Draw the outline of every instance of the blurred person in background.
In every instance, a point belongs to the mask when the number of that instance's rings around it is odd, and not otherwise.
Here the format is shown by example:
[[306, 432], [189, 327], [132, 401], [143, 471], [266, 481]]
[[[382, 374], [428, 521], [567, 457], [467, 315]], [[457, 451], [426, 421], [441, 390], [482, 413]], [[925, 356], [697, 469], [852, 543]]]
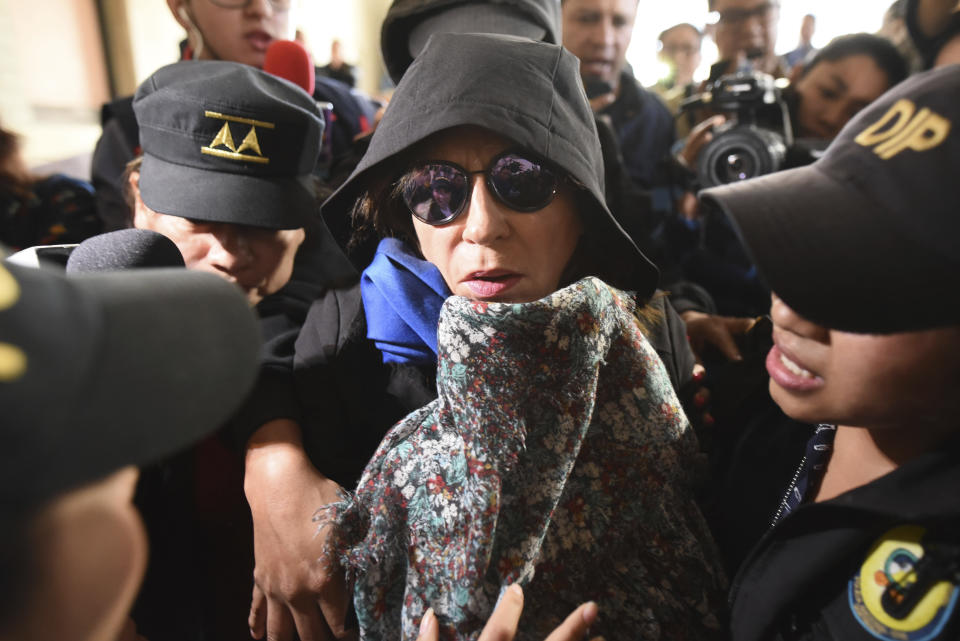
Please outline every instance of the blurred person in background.
[[[185, 29], [187, 38], [182, 53], [182, 59], [233, 61], [259, 68], [263, 66], [267, 50], [275, 40], [293, 40], [295, 33], [295, 9], [293, 0], [166, 0], [174, 19]], [[97, 200], [97, 210], [106, 231], [123, 228], [127, 223], [127, 208], [123, 195], [122, 176], [127, 163], [137, 155], [139, 148], [137, 124], [131, 104], [132, 97], [126, 96], [104, 105], [101, 116], [103, 133], [94, 151], [91, 173]], [[350, 87], [317, 72], [314, 93], [315, 100], [332, 103], [334, 117], [327, 131], [333, 158], [348, 152], [354, 137], [370, 129], [376, 108], [370, 100], [351, 92]]]
[[658, 164], [669, 152], [674, 140], [673, 118], [667, 108], [654, 93], [642, 87], [626, 64], [626, 52], [631, 40], [638, 9], [638, 0], [562, 0], [562, 44], [581, 60], [580, 71], [593, 111], [608, 121], [615, 135], [627, 174], [639, 186], [648, 189], [656, 183]]
[[796, 48], [784, 54], [783, 61], [785, 66], [788, 71], [808, 58], [810, 54], [817, 50], [812, 46], [812, 39], [815, 31], [816, 23], [816, 17], [812, 14], [806, 14], [802, 20], [799, 41]]
[[342, 56], [342, 46], [340, 40], [334, 39], [331, 44], [330, 62], [317, 70], [327, 76], [343, 83], [350, 87], [356, 87], [356, 70], [354, 66], [346, 62]]
[[701, 50], [703, 33], [690, 23], [683, 23], [673, 26], [662, 32], [658, 39], [660, 46], [659, 59], [669, 65], [670, 70], [669, 75], [650, 88], [659, 94], [675, 119], [675, 131], [678, 139], [685, 138], [696, 123], [694, 114], [690, 112], [680, 115], [680, 104], [698, 91], [698, 85], [694, 80], [694, 75], [702, 60]]
[[907, 5], [905, 18], [911, 39], [922, 54], [924, 69], [960, 63], [960, 3], [955, 0], [907, 0]]
[[694, 75], [702, 60], [701, 49], [703, 34], [697, 27], [688, 23], [681, 23], [664, 30], [658, 37], [659, 48], [658, 59], [669, 67], [669, 73], [650, 88], [662, 95], [666, 95], [669, 91], [678, 87], [687, 87], [693, 83]]
[[93, 189], [89, 183], [61, 174], [42, 177], [33, 175], [26, 165], [21, 153], [21, 143], [18, 135], [0, 127], [0, 242], [14, 249], [22, 249], [30, 246], [77, 243], [100, 232], [102, 225], [96, 214]]
[[895, 0], [884, 13], [881, 26], [876, 35], [887, 38], [895, 45], [908, 62], [911, 73], [924, 69], [923, 59], [915, 44], [908, 28], [906, 19], [907, 9], [907, 0]]
[[714, 38], [718, 51], [718, 59], [711, 67], [708, 81], [712, 82], [722, 76], [747, 68], [780, 77], [786, 74], [779, 56], [775, 52], [780, 12], [780, 0], [708, 0], [708, 10], [718, 15], [714, 31]]

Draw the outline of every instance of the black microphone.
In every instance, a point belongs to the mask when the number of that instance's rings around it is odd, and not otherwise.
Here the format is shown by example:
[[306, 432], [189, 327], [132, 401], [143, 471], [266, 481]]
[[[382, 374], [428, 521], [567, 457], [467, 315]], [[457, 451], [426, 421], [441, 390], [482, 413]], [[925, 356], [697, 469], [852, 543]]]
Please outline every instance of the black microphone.
[[181, 253], [175, 244], [164, 235], [153, 231], [140, 229], [125, 229], [91, 237], [79, 244], [71, 253], [66, 264], [66, 273], [114, 271], [136, 268], [165, 267], [186, 267]]

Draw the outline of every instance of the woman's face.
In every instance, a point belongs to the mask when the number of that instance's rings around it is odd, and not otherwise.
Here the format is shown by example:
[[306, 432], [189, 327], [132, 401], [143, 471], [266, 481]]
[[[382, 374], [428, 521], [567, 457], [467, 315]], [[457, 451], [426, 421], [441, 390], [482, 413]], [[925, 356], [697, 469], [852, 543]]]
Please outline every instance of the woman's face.
[[767, 358], [766, 366], [771, 376], [770, 394], [787, 415], [801, 421], [873, 428], [918, 428], [923, 425], [938, 425], [945, 420], [955, 425], [955, 413], [944, 407], [948, 401], [957, 407], [956, 390], [960, 380], [960, 326], [881, 335], [848, 333], [819, 326], [800, 316], [774, 294], [771, 309], [774, 345]]
[[[562, 184], [556, 197], [544, 208], [528, 213], [513, 210], [498, 200], [487, 187], [484, 174], [471, 174], [470, 179], [472, 188], [464, 211], [448, 224], [433, 226], [412, 217], [420, 249], [425, 259], [437, 267], [454, 294], [477, 300], [505, 302], [527, 302], [540, 299], [556, 290], [582, 233], [582, 227], [570, 187]], [[461, 127], [441, 134], [419, 149], [417, 160], [445, 160], [455, 163], [472, 172], [486, 169], [495, 156], [513, 146], [509, 140], [481, 128]]]
[[850, 119], [889, 88], [889, 81], [885, 72], [868, 55], [855, 55], [835, 61], [823, 60], [794, 83], [798, 99], [797, 112], [798, 130], [801, 137], [816, 138], [827, 140], [833, 139]]
[[[292, 39], [294, 23], [290, 8], [279, 9], [269, 0], [252, 0], [243, 8], [223, 8], [208, 0], [167, 0], [179, 23], [190, 33], [192, 27], [198, 29], [203, 38], [203, 47], [198, 56], [202, 59], [211, 59], [237, 62], [262, 68], [267, 47], [276, 39]], [[184, 20], [183, 12], [190, 20]]]

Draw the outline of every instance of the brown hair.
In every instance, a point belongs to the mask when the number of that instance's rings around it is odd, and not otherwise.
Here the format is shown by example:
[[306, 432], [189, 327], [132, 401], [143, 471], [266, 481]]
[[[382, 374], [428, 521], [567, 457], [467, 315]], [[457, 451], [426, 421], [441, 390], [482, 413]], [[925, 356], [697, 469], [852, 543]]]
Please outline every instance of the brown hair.
[[23, 170], [20, 154], [20, 139], [18, 135], [0, 127], [0, 187], [4, 192], [8, 192], [20, 198], [29, 196], [32, 180], [28, 173]]

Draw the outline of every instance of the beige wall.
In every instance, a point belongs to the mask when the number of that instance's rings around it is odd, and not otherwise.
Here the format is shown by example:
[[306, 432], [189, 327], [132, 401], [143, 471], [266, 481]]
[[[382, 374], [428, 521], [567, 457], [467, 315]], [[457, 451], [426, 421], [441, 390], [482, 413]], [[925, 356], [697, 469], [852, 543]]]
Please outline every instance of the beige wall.
[[82, 153], [91, 149], [99, 133], [99, 107], [109, 96], [105, 59], [94, 0], [0, 0], [0, 22], [3, 26], [0, 41], [0, 122], [23, 136], [23, 152], [29, 167]]
[[[171, 15], [164, 0], [99, 0], [106, 20], [106, 33], [101, 37], [95, 0], [0, 0], [0, 24], [14, 28], [0, 30], [0, 122], [23, 135], [29, 167], [80, 154], [89, 154], [99, 136], [99, 105], [110, 99], [108, 72], [105, 59], [110, 56], [115, 95], [128, 95], [156, 69], [178, 59], [178, 45], [185, 35]], [[391, 0], [298, 0], [295, 17], [298, 26], [305, 34], [318, 65], [327, 63], [332, 39], [340, 39], [345, 59], [358, 67], [360, 89], [376, 95], [384, 71], [378, 46], [380, 25]]]
[[14, 61], [20, 76], [30, 80], [25, 84], [26, 98], [32, 105], [53, 108], [97, 108], [108, 96], [108, 84], [97, 14], [93, 0], [41, 0], [30, 2], [4, 1], [9, 22], [4, 21], [4, 30], [11, 25], [17, 54]]
[[134, 79], [132, 87], [120, 93], [127, 94], [133, 93], [138, 85], [160, 67], [177, 61], [179, 57], [179, 44], [187, 35], [173, 17], [164, 0], [125, 0], [132, 50], [132, 64]]
[[372, 95], [378, 94], [380, 80], [384, 72], [379, 46], [380, 25], [392, 0], [300, 0], [298, 24], [307, 36], [308, 45], [318, 65], [326, 64], [329, 58], [331, 44], [334, 39], [340, 39], [344, 59], [358, 68], [358, 88]]

